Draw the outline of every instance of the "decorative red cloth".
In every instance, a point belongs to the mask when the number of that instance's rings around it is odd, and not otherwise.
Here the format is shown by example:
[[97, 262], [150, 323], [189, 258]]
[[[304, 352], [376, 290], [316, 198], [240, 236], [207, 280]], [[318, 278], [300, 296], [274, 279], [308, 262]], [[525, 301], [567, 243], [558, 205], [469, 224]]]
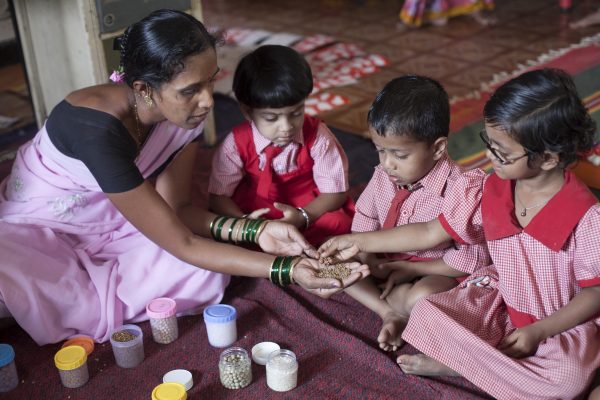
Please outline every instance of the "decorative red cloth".
[[[244, 163], [245, 176], [236, 189], [232, 198], [244, 213], [248, 213], [260, 208], [267, 208], [271, 209], [264, 218], [273, 219], [283, 218], [283, 213], [274, 207], [274, 201], [297, 207], [304, 207], [321, 194], [313, 178], [313, 171], [314, 161], [310, 155], [310, 151], [315, 141], [320, 120], [306, 115], [303, 127], [303, 138], [304, 144], [298, 152], [296, 161], [297, 169], [289, 173], [277, 174], [272, 174], [271, 160], [267, 152], [264, 171], [259, 169], [259, 159], [253, 139], [251, 125], [247, 122], [239, 125], [233, 129], [234, 138], [240, 157]], [[349, 196], [345, 203], [340, 209], [325, 213], [312, 223], [303, 233], [307, 240], [316, 247], [332, 236], [349, 233], [354, 212], [354, 203]], [[266, 187], [268, 179], [265, 175], [270, 175], [270, 185]]]

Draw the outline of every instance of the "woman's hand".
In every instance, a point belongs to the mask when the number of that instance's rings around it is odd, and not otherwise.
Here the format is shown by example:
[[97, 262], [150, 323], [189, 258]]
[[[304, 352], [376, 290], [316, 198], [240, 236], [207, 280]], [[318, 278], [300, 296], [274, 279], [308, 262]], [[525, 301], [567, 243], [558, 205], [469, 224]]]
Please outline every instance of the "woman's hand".
[[286, 223], [275, 221], [268, 221], [264, 229], [260, 234], [258, 238], [258, 244], [262, 250], [268, 253], [279, 255], [292, 256], [304, 254], [314, 258], [318, 257], [316, 250], [310, 245], [296, 227]]
[[319, 247], [318, 252], [321, 258], [332, 256], [338, 260], [347, 260], [355, 256], [362, 251], [358, 242], [358, 234], [347, 234], [333, 237], [328, 240]]
[[342, 280], [334, 278], [322, 278], [318, 277], [318, 273], [322, 266], [317, 259], [303, 258], [294, 266], [292, 279], [303, 288], [321, 297], [326, 298], [350, 286], [369, 275], [369, 269], [367, 265], [356, 262], [347, 263], [345, 264], [351, 271], [350, 275]]
[[506, 355], [513, 358], [524, 358], [535, 354], [539, 345], [545, 338], [542, 331], [537, 328], [535, 323], [515, 330], [511, 334], [504, 338], [497, 348]]

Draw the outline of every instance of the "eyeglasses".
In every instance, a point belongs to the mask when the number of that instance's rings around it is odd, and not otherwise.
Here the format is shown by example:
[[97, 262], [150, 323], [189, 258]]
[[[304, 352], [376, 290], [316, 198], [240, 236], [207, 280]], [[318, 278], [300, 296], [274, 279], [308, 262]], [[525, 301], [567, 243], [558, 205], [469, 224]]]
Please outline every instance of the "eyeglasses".
[[503, 165], [507, 165], [511, 164], [520, 159], [524, 157], [529, 156], [530, 152], [526, 149], [524, 154], [515, 158], [511, 158], [507, 155], [492, 147], [492, 144], [485, 130], [481, 130], [479, 133], [480, 137], [486, 146], [486, 147], [499, 162]]

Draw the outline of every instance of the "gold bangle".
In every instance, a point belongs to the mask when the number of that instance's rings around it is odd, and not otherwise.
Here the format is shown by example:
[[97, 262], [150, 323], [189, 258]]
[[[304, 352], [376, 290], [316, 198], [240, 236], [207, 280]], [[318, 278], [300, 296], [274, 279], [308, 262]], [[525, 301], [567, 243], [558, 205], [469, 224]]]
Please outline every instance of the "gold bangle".
[[296, 283], [293, 278], [293, 272], [296, 265], [301, 261], [302, 257], [298, 256], [297, 256], [295, 260], [293, 262], [290, 268], [289, 273], [289, 277], [292, 285]]
[[258, 240], [260, 235], [268, 223], [270, 221], [266, 220], [268, 221], [265, 221], [259, 226], [255, 235], [254, 242], [256, 244], [258, 244]]
[[235, 230], [233, 234], [233, 240], [235, 244], [238, 244], [240, 242], [240, 238], [239, 236], [241, 227], [243, 226], [244, 220], [240, 219], [239, 219], [235, 222], [235, 226], [234, 228]]

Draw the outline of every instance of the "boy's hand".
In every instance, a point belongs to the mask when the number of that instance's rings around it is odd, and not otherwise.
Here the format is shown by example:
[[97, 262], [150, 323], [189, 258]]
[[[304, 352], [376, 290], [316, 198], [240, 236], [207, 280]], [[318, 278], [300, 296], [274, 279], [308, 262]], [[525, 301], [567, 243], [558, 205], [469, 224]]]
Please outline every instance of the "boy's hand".
[[361, 250], [358, 243], [356, 234], [347, 234], [333, 237], [328, 240], [319, 247], [318, 251], [320, 258], [328, 257], [334, 255], [334, 258], [341, 261], [347, 260], [357, 255]]
[[499, 350], [506, 355], [513, 358], [524, 358], [535, 354], [541, 341], [545, 339], [542, 332], [538, 329], [535, 324], [528, 325], [522, 328], [517, 329], [507, 336], [503, 340], [498, 346]]
[[283, 218], [282, 218], [277, 221], [285, 222], [290, 224], [300, 229], [301, 228], [305, 227], [306, 223], [305, 219], [301, 213], [297, 208], [283, 203], [275, 202], [274, 207], [279, 210], [284, 214]]
[[259, 208], [261, 209], [257, 209], [246, 215], [245, 218], [252, 219], [257, 219], [266, 214], [271, 210], [268, 208]]

